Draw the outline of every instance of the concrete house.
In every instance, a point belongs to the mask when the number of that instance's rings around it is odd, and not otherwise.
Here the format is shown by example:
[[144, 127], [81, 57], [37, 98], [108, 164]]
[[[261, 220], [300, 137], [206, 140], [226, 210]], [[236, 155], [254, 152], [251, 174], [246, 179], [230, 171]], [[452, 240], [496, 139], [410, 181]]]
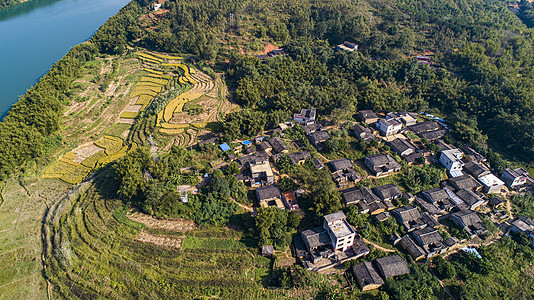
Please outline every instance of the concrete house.
[[296, 199], [295, 193], [294, 193], [290, 191], [282, 193], [282, 198], [287, 209], [291, 211], [293, 211], [299, 208], [299, 206]]
[[323, 228], [325, 228], [329, 235], [332, 242], [332, 247], [336, 250], [341, 251], [345, 251], [353, 245], [354, 240], [355, 236], [355, 232], [350, 224], [346, 220], [345, 214], [341, 211], [334, 213], [324, 216], [324, 221]]
[[442, 151], [439, 160], [442, 165], [446, 168], [453, 177], [456, 177], [462, 175], [462, 169], [464, 165], [462, 161], [463, 152], [458, 149], [454, 149], [450, 150], [446, 150]]
[[340, 50], [347, 51], [351, 52], [359, 50], [358, 49], [358, 45], [354, 43], [346, 41], [344, 41], [344, 43], [336, 46], [336, 50]]
[[274, 174], [270, 165], [269, 161], [263, 161], [259, 160], [261, 161], [254, 161], [249, 163], [251, 175], [251, 177], [255, 184], [261, 183], [270, 184], [274, 183]]
[[310, 123], [315, 121], [316, 117], [316, 109], [314, 108], [310, 108], [312, 109], [302, 109], [300, 113], [297, 113], [293, 115], [293, 120], [298, 123], [303, 123], [305, 124]]
[[380, 132], [383, 136], [387, 136], [397, 134], [402, 128], [402, 123], [398, 121], [395, 119], [385, 120], [387, 119], [380, 119], [377, 123], [377, 125], [376, 125]]
[[527, 179], [529, 175], [527, 171], [525, 169], [521, 168], [514, 169], [508, 168], [506, 168], [503, 173], [502, 172], [501, 178], [507, 186], [511, 188], [515, 188], [524, 185], [527, 181]]
[[400, 171], [401, 165], [395, 161], [392, 157], [386, 154], [376, 154], [364, 158], [364, 164], [372, 171], [374, 175], [379, 177], [384, 176], [390, 175], [391, 173]]
[[490, 174], [479, 177], [478, 179], [482, 184], [482, 188], [485, 193], [497, 193], [501, 191], [501, 190], [504, 186], [504, 182], [498, 178], [498, 177], [491, 173]]
[[358, 113], [360, 120], [368, 124], [376, 123], [378, 120], [378, 116], [371, 110], [362, 110], [358, 112]]

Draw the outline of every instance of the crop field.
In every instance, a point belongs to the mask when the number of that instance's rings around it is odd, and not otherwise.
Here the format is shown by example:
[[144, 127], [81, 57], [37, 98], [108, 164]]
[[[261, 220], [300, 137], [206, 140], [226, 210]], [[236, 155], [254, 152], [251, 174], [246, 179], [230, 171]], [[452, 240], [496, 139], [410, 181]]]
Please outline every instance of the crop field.
[[[230, 231], [224, 228], [202, 229], [186, 232], [186, 237], [182, 248], [165, 248], [135, 240], [145, 225], [130, 220], [126, 215], [127, 210], [119, 200], [113, 198], [117, 182], [103, 173], [100, 178], [96, 178], [94, 184], [56, 215], [51, 231], [54, 237], [46, 241], [51, 247], [46, 256], [46, 273], [54, 287], [55, 296], [62, 298], [78, 298], [145, 299], [149, 298], [194, 299], [203, 298], [210, 295], [220, 299], [264, 299], [287, 295], [286, 290], [272, 290], [264, 289], [262, 283], [268, 272], [270, 261], [258, 255], [255, 248], [251, 248], [241, 241], [240, 233]], [[175, 237], [177, 233], [158, 229], [158, 236]]]
[[112, 136], [105, 136], [100, 139], [94, 143], [95, 145], [105, 149], [107, 155], [110, 155], [118, 151], [122, 148], [123, 142], [124, 141], [120, 138]]

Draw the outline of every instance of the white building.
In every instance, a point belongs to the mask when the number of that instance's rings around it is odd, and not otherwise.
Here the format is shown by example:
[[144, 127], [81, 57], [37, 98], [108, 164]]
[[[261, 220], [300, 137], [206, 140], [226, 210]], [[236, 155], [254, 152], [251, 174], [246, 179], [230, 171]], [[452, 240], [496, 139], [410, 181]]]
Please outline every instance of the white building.
[[402, 128], [402, 123], [395, 119], [390, 119], [388, 120], [384, 119], [380, 119], [377, 123], [377, 127], [384, 136], [392, 135], [398, 133]]
[[324, 216], [324, 222], [323, 227], [327, 232], [330, 237], [332, 243], [332, 247], [336, 250], [341, 251], [345, 251], [353, 245], [355, 234], [354, 230], [346, 220], [345, 214], [341, 211], [334, 213]]
[[293, 119], [295, 122], [307, 124], [312, 123], [315, 121], [316, 117], [316, 111], [315, 107], [310, 109], [302, 109], [301, 112], [293, 115]]
[[507, 186], [513, 188], [519, 186], [524, 185], [527, 181], [528, 172], [525, 169], [521, 168], [514, 169], [508, 168], [506, 168], [502, 174], [501, 179], [505, 182]]
[[458, 149], [452, 149], [450, 150], [444, 150], [441, 154], [439, 160], [442, 165], [446, 167], [446, 168], [453, 177], [459, 176], [463, 174], [461, 171], [464, 165], [462, 161], [463, 152]]
[[493, 174], [491, 172], [490, 174], [479, 177], [478, 179], [483, 185], [483, 191], [486, 193], [496, 193], [500, 191], [503, 187], [505, 183]]

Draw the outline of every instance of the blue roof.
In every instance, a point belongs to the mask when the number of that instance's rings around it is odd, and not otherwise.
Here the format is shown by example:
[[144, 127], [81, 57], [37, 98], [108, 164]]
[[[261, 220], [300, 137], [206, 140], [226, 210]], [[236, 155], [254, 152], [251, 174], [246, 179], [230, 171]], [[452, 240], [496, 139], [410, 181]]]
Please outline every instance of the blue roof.
[[249, 146], [253, 143], [249, 140], [244, 140], [246, 141], [242, 141], [242, 144], [246, 145], [244, 146]]
[[231, 149], [230, 148], [228, 144], [226, 143], [224, 143], [220, 145], [220, 147], [223, 151], [227, 151]]

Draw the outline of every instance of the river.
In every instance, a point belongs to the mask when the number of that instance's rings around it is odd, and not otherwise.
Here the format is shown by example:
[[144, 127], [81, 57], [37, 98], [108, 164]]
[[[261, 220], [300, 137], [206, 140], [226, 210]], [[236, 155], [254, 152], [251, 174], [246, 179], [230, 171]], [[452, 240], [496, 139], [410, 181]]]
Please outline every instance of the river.
[[36, 83], [49, 70], [51, 66], [67, 53], [71, 47], [87, 40], [108, 18], [116, 13], [130, 1], [128, 0], [32, 0], [14, 7], [0, 11], [0, 116], [4, 116], [11, 107], [26, 90]]

